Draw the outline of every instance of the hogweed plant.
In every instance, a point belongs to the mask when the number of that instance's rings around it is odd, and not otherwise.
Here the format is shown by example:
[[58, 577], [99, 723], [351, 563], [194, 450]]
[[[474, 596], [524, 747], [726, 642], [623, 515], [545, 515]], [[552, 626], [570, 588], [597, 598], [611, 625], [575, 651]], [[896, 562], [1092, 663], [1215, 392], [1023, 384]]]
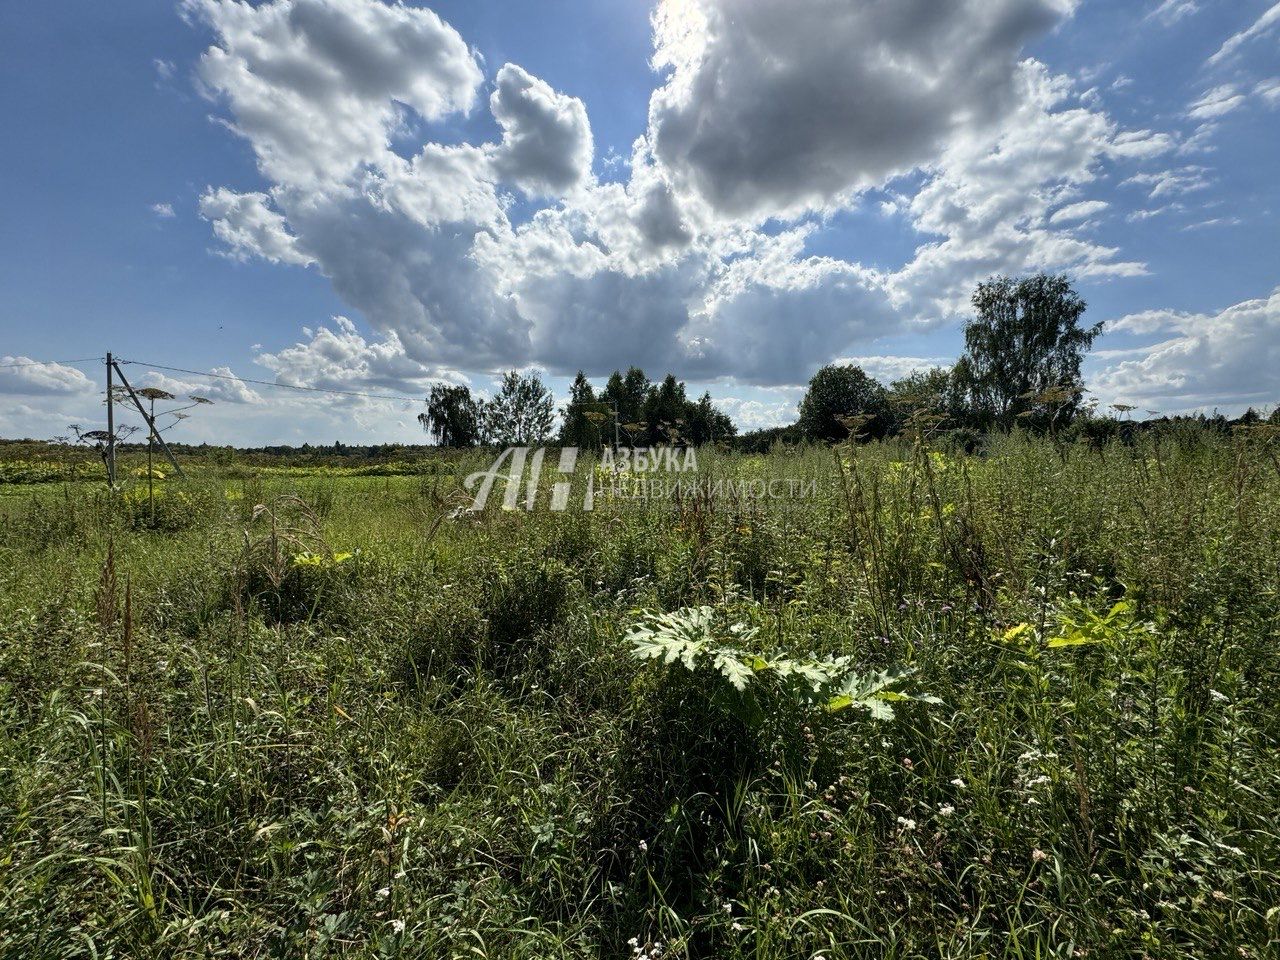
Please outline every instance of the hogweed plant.
[[899, 667], [867, 673], [859, 672], [852, 656], [806, 659], [781, 656], [768, 658], [747, 648], [758, 636], [757, 630], [742, 623], [726, 624], [713, 606], [698, 606], [667, 613], [648, 613], [629, 630], [632, 656], [643, 661], [658, 661], [667, 666], [675, 666], [705, 679], [710, 685], [731, 690], [727, 700], [736, 715], [750, 726], [760, 725], [773, 697], [800, 708], [836, 713], [850, 709], [863, 711], [876, 720], [891, 720], [894, 716], [893, 703], [905, 701], [940, 703], [939, 698], [903, 689], [915, 668]]
[[[192, 450], [182, 456], [190, 507], [156, 482], [157, 524], [182, 511], [163, 537], [146, 525], [145, 446], [131, 446], [125, 497], [63, 474], [0, 496], [0, 957], [487, 957], [567, 960], [648, 955], [670, 960], [1094, 958], [1280, 957], [1280, 660], [1280, 472], [1265, 434], [1169, 424], [1097, 441], [990, 435], [978, 456], [922, 418], [911, 437], [885, 442], [738, 455], [698, 449], [700, 476], [818, 481], [802, 510], [720, 496], [586, 511], [450, 512], [467, 497], [459, 480], [492, 460], [486, 451], [395, 452], [396, 461]], [[92, 447], [46, 452], [5, 443], [0, 459], [51, 465], [93, 461]], [[141, 524], [115, 522], [133, 504]]]

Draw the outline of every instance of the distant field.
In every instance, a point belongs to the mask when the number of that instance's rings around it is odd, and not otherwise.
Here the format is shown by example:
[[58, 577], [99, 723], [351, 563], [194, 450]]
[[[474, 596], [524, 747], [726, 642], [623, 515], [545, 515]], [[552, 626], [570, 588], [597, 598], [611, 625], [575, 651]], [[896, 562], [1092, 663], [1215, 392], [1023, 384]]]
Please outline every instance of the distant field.
[[[0, 455], [0, 956], [11, 957], [1000, 957], [1272, 957], [1280, 949], [1280, 462], [1270, 433], [1215, 434], [1186, 427], [1101, 446], [999, 437], [969, 456], [939, 441], [737, 454], [698, 450], [694, 471], [647, 471], [643, 489], [590, 457], [563, 475], [548, 451], [532, 508], [504, 509], [502, 480], [478, 513], [461, 479], [491, 465], [493, 452], [437, 453], [342, 466], [184, 456], [185, 483], [158, 459], [152, 490], [136, 450], [121, 460], [122, 489], [108, 493], [96, 456], [17, 447]], [[562, 510], [548, 509], [557, 482], [569, 483]]]

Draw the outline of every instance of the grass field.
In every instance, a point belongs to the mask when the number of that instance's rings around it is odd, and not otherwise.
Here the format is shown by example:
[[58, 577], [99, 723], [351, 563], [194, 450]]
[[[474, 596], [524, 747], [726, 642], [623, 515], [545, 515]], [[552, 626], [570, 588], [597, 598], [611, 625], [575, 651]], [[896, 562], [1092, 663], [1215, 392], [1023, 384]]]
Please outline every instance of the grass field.
[[997, 438], [978, 456], [902, 442], [749, 456], [699, 451], [696, 476], [706, 489], [648, 502], [597, 493], [593, 512], [580, 509], [591, 464], [579, 464], [567, 511], [547, 510], [551, 458], [534, 509], [467, 511], [459, 479], [488, 465], [489, 454], [439, 455], [402, 472], [188, 463], [189, 481], [159, 480], [154, 505], [129, 461], [124, 491], [112, 497], [91, 471], [66, 480], [24, 465], [0, 489], [0, 952], [5, 957], [866, 957], [1273, 957], [1280, 949], [1280, 463], [1270, 437], [1180, 429], [1098, 448]]

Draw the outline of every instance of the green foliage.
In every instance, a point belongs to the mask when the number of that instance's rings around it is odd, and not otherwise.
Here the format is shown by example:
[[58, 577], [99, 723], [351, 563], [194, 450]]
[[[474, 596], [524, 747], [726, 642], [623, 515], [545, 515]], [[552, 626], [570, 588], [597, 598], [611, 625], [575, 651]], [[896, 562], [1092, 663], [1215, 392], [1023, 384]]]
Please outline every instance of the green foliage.
[[775, 695], [779, 693], [798, 704], [834, 713], [856, 706], [880, 721], [894, 718], [891, 702], [911, 700], [939, 703], [933, 696], [908, 694], [899, 687], [915, 671], [899, 668], [862, 675], [855, 669], [852, 656], [821, 659], [765, 658], [742, 647], [757, 637], [757, 631], [738, 622], [726, 627], [736, 646], [725, 645], [719, 638], [717, 611], [708, 605], [671, 612], [649, 614], [629, 631], [633, 657], [679, 665], [688, 671], [720, 679], [742, 697], [741, 715], [751, 722], [759, 722], [766, 708], [758, 702], [761, 688]]
[[92, 475], [88, 465], [82, 462], [49, 461], [45, 460], [23, 460], [19, 459], [0, 462], [0, 484], [24, 485], [61, 482], [85, 478]]
[[898, 430], [909, 429], [913, 420], [922, 415], [937, 418], [945, 424], [952, 425], [964, 422], [966, 418], [956, 384], [951, 370], [936, 367], [925, 370], [918, 370], [891, 383], [886, 394], [887, 404]]
[[[631, 367], [625, 376], [617, 370], [611, 375], [600, 395], [598, 406], [608, 417], [601, 422], [607, 440], [612, 441], [614, 414], [616, 410], [619, 440], [629, 446], [655, 446], [681, 443], [695, 446], [728, 440], [735, 436], [736, 428], [729, 416], [715, 406], [708, 391], [696, 401], [689, 400], [684, 382], [669, 373], [657, 384], [651, 383], [640, 368]], [[580, 385], [575, 381], [575, 397]]]
[[612, 412], [608, 404], [597, 400], [592, 385], [580, 369], [570, 387], [569, 401], [561, 411], [562, 423], [559, 440], [561, 446], [572, 446], [589, 450], [600, 449], [607, 429], [612, 441]]
[[1061, 619], [1062, 631], [1060, 635], [1049, 640], [1046, 645], [1049, 649], [1115, 642], [1135, 626], [1134, 603], [1123, 600], [1115, 603], [1105, 615], [1099, 616], [1086, 609], [1078, 615], [1064, 615]]
[[[1120, 646], [1134, 629], [1149, 630], [1152, 626], [1135, 620], [1135, 606], [1132, 601], [1122, 600], [1112, 605], [1106, 614], [1100, 615], [1078, 604], [1062, 613], [1059, 618], [1059, 633], [1044, 640], [1043, 647], [1047, 650], [1102, 644]], [[1039, 631], [1032, 624], [1023, 622], [1006, 629], [1001, 636], [1002, 642], [1031, 650], [1037, 649]]]
[[684, 411], [684, 426], [683, 437], [688, 443], [698, 446], [708, 443], [721, 443], [734, 439], [738, 430], [728, 415], [715, 406], [709, 392], [705, 392], [697, 401], [688, 403]]
[[472, 398], [469, 388], [464, 385], [452, 385], [437, 384], [432, 386], [426, 412], [419, 414], [418, 420], [431, 435], [436, 444], [447, 447], [469, 447], [481, 441], [481, 406]]
[[998, 276], [978, 285], [971, 301], [977, 315], [965, 325], [965, 352], [953, 370], [955, 387], [967, 400], [967, 415], [975, 426], [1009, 428], [1018, 422], [1043, 428], [1060, 421], [1069, 421], [1074, 414], [1083, 385], [1080, 372], [1083, 358], [1102, 329], [1102, 323], [1087, 327], [1080, 325], [1086, 307], [1065, 276], [1037, 275], [1016, 279]]
[[[1274, 638], [1280, 615], [1280, 477], [1269, 432], [1187, 420], [1115, 438], [991, 436], [978, 456], [923, 429], [905, 441], [697, 454], [705, 491], [668, 500], [597, 499], [593, 511], [548, 512], [543, 488], [534, 509], [459, 511], [461, 479], [492, 461], [485, 451], [378, 449], [368, 458], [327, 451], [180, 453], [189, 480], [159, 480], [152, 526], [140, 445], [122, 454], [120, 492], [106, 492], [91, 452], [65, 447], [64, 458], [93, 465], [90, 479], [0, 488], [0, 955], [19, 957], [599, 957], [774, 958], [1272, 957], [1279, 947], [1280, 680]], [[601, 465], [584, 454], [575, 485]], [[784, 494], [753, 500], [751, 483]]]
[[[600, 399], [615, 409], [619, 425], [624, 426], [642, 421], [644, 404], [651, 390], [651, 385], [643, 370], [631, 366], [624, 375], [616, 369], [608, 379], [605, 387], [600, 395]], [[628, 437], [629, 441], [634, 442], [640, 439]]]
[[859, 436], [882, 436], [889, 426], [887, 397], [883, 387], [859, 367], [850, 364], [834, 365], [822, 367], [810, 381], [799, 411], [799, 427], [807, 438], [822, 441], [840, 440], [853, 434]]
[[515, 446], [534, 445], [544, 442], [549, 435], [554, 421], [554, 405], [552, 393], [543, 383], [539, 375], [533, 372], [522, 374], [514, 369], [502, 375], [498, 392], [493, 398], [480, 405], [479, 419], [481, 426], [480, 433], [485, 442], [499, 446]]
[[646, 443], [652, 445], [675, 442], [681, 438], [685, 423], [685, 414], [689, 406], [684, 384], [669, 373], [659, 384], [650, 389], [642, 409], [642, 417], [647, 426]]
[[540, 632], [558, 623], [564, 616], [573, 591], [573, 579], [570, 571], [562, 564], [552, 558], [538, 558], [519, 554], [507, 562], [501, 562], [488, 574], [482, 610], [488, 626], [488, 641], [501, 660], [510, 657], [521, 643], [534, 640]]

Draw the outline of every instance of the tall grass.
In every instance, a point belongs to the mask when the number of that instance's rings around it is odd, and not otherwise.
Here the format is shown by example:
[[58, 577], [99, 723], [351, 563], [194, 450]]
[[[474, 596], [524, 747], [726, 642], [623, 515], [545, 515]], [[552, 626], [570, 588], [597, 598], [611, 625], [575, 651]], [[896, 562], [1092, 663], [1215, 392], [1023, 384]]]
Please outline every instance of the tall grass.
[[[488, 465], [480, 452], [393, 476], [193, 464], [189, 483], [162, 483], [153, 522], [144, 496], [108, 495], [86, 482], [26, 486], [0, 499], [0, 955], [16, 957], [486, 956], [501, 957], [1268, 957], [1280, 950], [1280, 670], [1280, 469], [1268, 438], [1186, 432], [1091, 448], [1011, 436], [975, 455], [909, 442], [743, 456], [699, 451], [699, 478], [817, 481], [806, 497], [760, 501], [727, 488], [668, 501], [597, 500], [595, 511], [461, 511], [460, 478]], [[765, 724], [728, 709], [711, 678], [633, 658], [627, 630], [650, 612], [711, 605], [731, 642], [765, 658], [850, 657], [860, 671], [913, 667], [912, 689], [942, 702], [898, 702], [891, 720], [858, 711], [775, 710]]]

